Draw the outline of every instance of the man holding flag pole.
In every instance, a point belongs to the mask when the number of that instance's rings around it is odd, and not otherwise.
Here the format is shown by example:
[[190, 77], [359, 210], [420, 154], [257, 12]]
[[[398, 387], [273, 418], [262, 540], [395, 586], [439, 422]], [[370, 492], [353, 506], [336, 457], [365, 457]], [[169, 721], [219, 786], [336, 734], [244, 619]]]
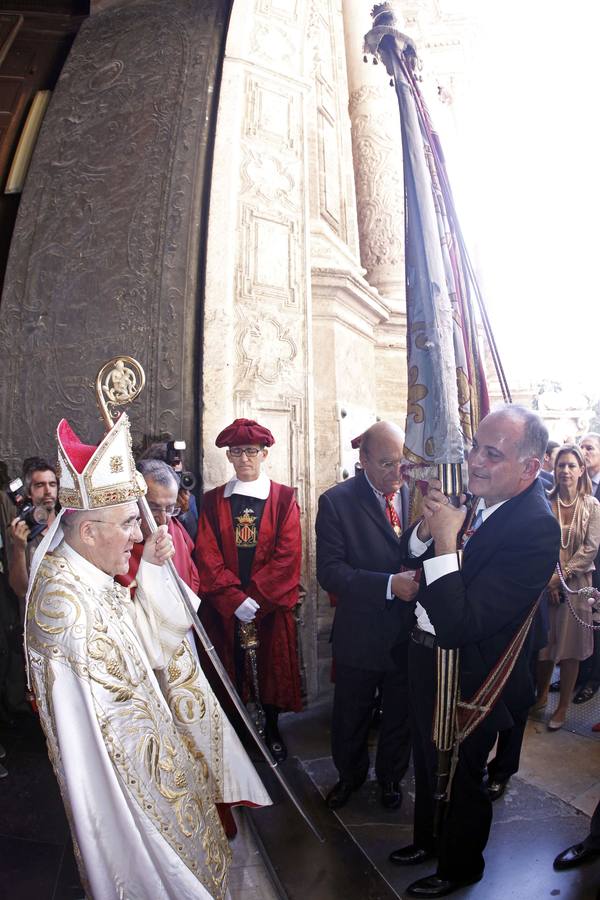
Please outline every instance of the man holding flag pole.
[[[410, 644], [416, 790], [414, 843], [391, 854], [392, 862], [411, 866], [439, 854], [437, 874], [409, 885], [408, 896], [440, 897], [482, 878], [483, 856], [491, 821], [491, 801], [482, 784], [486, 759], [498, 729], [512, 726], [512, 714], [534, 698], [523, 650], [539, 594], [550, 577], [559, 551], [559, 534], [537, 478], [548, 435], [539, 417], [521, 407], [509, 407], [487, 415], [489, 403], [472, 297], [477, 300], [481, 321], [505, 401], [510, 403], [510, 394], [456, 213], [442, 149], [419, 88], [418, 61], [414, 42], [399, 29], [392, 2], [373, 7], [373, 27], [365, 37], [365, 51], [383, 62], [397, 94], [401, 128], [406, 209], [405, 222], [408, 394], [404, 455], [415, 475], [415, 466], [439, 477], [430, 481], [422, 522], [403, 535], [404, 565], [425, 565], [417, 607], [418, 623]], [[469, 490], [479, 498], [466, 523], [461, 469], [469, 449]], [[467, 540], [462, 569], [458, 550]]]
[[[484, 869], [483, 850], [487, 842], [492, 818], [491, 800], [483, 784], [485, 765], [498, 731], [511, 726], [514, 717], [534, 702], [534, 694], [524, 647], [540, 593], [551, 577], [558, 555], [560, 533], [556, 522], [549, 510], [537, 474], [547, 438], [546, 428], [536, 414], [516, 405], [490, 413], [479, 425], [468, 460], [469, 488], [477, 497], [469, 529], [465, 531], [466, 506], [454, 507], [441, 489], [441, 481], [431, 481], [424, 502], [424, 516], [404, 538], [405, 565], [424, 565], [417, 608], [418, 625], [413, 632], [409, 655], [416, 791], [415, 804], [414, 843], [391, 854], [391, 861], [399, 865], [414, 865], [438, 855], [437, 874], [414, 882], [406, 891], [410, 897], [440, 897], [480, 879]], [[436, 840], [434, 832], [435, 750], [430, 736], [435, 704], [436, 651], [437, 647], [460, 650], [460, 699], [457, 705], [457, 731], [449, 803]], [[465, 546], [461, 568], [456, 547]]]

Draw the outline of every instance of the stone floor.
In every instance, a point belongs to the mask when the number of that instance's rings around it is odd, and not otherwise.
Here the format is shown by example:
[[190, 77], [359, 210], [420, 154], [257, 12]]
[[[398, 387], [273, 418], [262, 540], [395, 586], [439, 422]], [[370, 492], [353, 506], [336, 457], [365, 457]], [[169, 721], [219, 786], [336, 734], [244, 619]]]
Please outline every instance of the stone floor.
[[[410, 842], [414, 783], [410, 774], [405, 785], [405, 800], [399, 813], [381, 809], [376, 781], [370, 779], [339, 813], [324, 813], [322, 798], [338, 778], [329, 754], [329, 703], [323, 702], [301, 716], [286, 716], [282, 724], [292, 758], [283, 767], [328, 840], [320, 845], [288, 807], [283, 817], [279, 807], [251, 813], [289, 900], [309, 897], [314, 900], [371, 900], [403, 896], [404, 889], [412, 881], [432, 872], [431, 863], [406, 871], [387, 862], [390, 851]], [[528, 722], [520, 774], [512, 779], [506, 794], [494, 806], [494, 823], [486, 854], [486, 870], [483, 882], [452, 894], [459, 900], [470, 897], [485, 900], [524, 900], [560, 896], [562, 900], [600, 900], [600, 860], [563, 874], [554, 871], [551, 863], [558, 852], [587, 835], [590, 815], [600, 797], [600, 742], [589, 730], [579, 735], [566, 730], [550, 734], [541, 719]], [[285, 823], [294, 829], [294, 855], [297, 860], [311, 860], [311, 867], [322, 875], [315, 887], [314, 877], [302, 877], [307, 866], [291, 865], [281, 833]], [[339, 892], [339, 882], [328, 877], [329, 870], [339, 867], [339, 854], [346, 852], [354, 884]], [[343, 842], [342, 833], [362, 855], [362, 864]], [[339, 821], [339, 834], [330, 824], [328, 816]], [[593, 719], [595, 710], [587, 710]]]
[[[337, 778], [329, 753], [329, 700], [325, 699], [302, 715], [281, 717], [291, 756], [281, 767], [325, 841], [317, 840], [259, 763], [276, 803], [272, 808], [238, 814], [239, 833], [232, 845], [234, 861], [231, 873], [231, 900], [392, 900], [402, 896], [407, 883], [432, 871], [428, 865], [406, 872], [387, 863], [388, 852], [410, 841], [413, 794], [412, 777], [405, 784], [405, 800], [400, 811], [390, 813], [380, 807], [376, 783], [370, 779], [337, 815], [326, 809], [322, 798]], [[545, 729], [544, 716], [529, 721], [519, 777], [514, 777], [504, 797], [495, 804], [493, 830], [486, 854], [485, 880], [452, 896], [480, 900], [526, 900], [556, 896], [564, 900], [597, 900], [600, 883], [600, 860], [571, 872], [557, 873], [551, 868], [555, 854], [587, 833], [590, 815], [600, 794], [600, 740], [582, 727], [551, 734]], [[9, 776], [0, 780], [0, 900], [77, 900], [82, 897], [64, 813], [39, 729], [31, 720], [12, 730], [0, 729], [0, 742], [6, 747]], [[593, 718], [597, 711], [590, 707], [587, 714]]]

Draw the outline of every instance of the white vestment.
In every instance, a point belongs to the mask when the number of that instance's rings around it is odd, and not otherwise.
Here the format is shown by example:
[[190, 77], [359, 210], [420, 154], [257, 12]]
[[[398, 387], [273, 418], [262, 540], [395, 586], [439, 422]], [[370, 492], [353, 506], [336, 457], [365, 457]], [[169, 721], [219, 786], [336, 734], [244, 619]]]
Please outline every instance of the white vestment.
[[[148, 565], [138, 582], [135, 605], [126, 590], [63, 543], [40, 562], [29, 597], [27, 637], [29, 668], [49, 751], [69, 819], [82, 880], [88, 896], [94, 900], [195, 900], [226, 897], [230, 852], [213, 800], [220, 799], [267, 803], [269, 799], [219, 708], [221, 723], [202, 726], [201, 706], [219, 719], [209, 687], [200, 683], [182, 639], [189, 626], [180, 604], [165, 587], [160, 568]], [[224, 747], [240, 753], [243, 784], [224, 774], [232, 760], [221, 760], [221, 771], [211, 771], [210, 744], [221, 754]], [[169, 704], [181, 710], [179, 728], [152, 668], [170, 688]], [[169, 628], [154, 630], [158, 608], [169, 621]], [[154, 576], [160, 582], [160, 605], [150, 588]], [[200, 746], [203, 730], [205, 746]]]

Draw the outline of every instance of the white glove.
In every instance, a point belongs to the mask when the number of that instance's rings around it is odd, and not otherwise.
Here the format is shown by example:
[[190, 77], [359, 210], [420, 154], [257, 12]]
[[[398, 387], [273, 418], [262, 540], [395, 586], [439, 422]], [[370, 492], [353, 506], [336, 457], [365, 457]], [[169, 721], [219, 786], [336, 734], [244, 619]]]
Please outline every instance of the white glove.
[[235, 615], [241, 622], [246, 623], [251, 622], [255, 617], [257, 612], [260, 607], [258, 603], [254, 599], [247, 597], [235, 611]]

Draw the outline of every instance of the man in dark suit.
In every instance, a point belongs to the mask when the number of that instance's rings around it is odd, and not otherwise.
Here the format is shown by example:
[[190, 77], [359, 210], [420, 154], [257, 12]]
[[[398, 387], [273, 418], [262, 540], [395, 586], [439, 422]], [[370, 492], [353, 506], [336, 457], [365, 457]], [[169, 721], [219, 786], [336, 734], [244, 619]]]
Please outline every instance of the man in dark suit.
[[[600, 630], [594, 630], [594, 649], [592, 655], [581, 663], [577, 680], [578, 689], [572, 701], [576, 704], [580, 704], [588, 701], [594, 697], [600, 686]], [[583, 453], [588, 474], [592, 483], [592, 493], [600, 502], [600, 434], [593, 432], [582, 437], [579, 445]], [[600, 549], [595, 560], [595, 570], [592, 574], [592, 585], [600, 590]]]
[[554, 461], [558, 450], [560, 446], [557, 441], [548, 440], [543, 461], [538, 476], [543, 483], [545, 489], [548, 491], [552, 489], [554, 485]]
[[[400, 782], [407, 768], [410, 756], [406, 662], [408, 637], [414, 621], [413, 605], [402, 601], [412, 601], [417, 591], [413, 572], [401, 573], [400, 536], [408, 521], [408, 499], [400, 471], [403, 451], [403, 432], [392, 423], [378, 422], [362, 435], [360, 446], [361, 470], [352, 478], [331, 488], [320, 497], [316, 523], [317, 545], [317, 577], [322, 587], [337, 599], [332, 641], [335, 670], [335, 688], [332, 723], [332, 755], [340, 778], [326, 799], [331, 809], [340, 808], [367, 777], [369, 762], [367, 743], [376, 690], [381, 689], [382, 707], [375, 771], [382, 788], [382, 804], [389, 808], [397, 808], [401, 802]], [[398, 644], [394, 659], [391, 651]]]
[[433, 793], [435, 754], [430, 735], [435, 699], [435, 646], [460, 649], [460, 693], [463, 701], [470, 700], [505, 653], [507, 647], [528, 616], [553, 571], [559, 552], [559, 527], [549, 509], [537, 474], [549, 435], [537, 415], [521, 407], [507, 407], [488, 415], [480, 424], [469, 457], [469, 489], [477, 499], [477, 512], [459, 569], [457, 541], [465, 520], [465, 507], [454, 508], [440, 490], [440, 482], [432, 482], [424, 502], [424, 518], [402, 539], [407, 564], [423, 559], [423, 574], [417, 607], [418, 625], [410, 645], [411, 701], [416, 720], [414, 758], [416, 786], [414, 843], [391, 854], [392, 862], [410, 866], [438, 854], [438, 873], [410, 884], [407, 895], [418, 897], [440, 897], [481, 879], [484, 867], [483, 851], [488, 839], [492, 816], [491, 800], [482, 782], [487, 758], [498, 732], [509, 727], [534, 698], [525, 645], [492, 710], [460, 746], [450, 799], [437, 844], [433, 837]]

